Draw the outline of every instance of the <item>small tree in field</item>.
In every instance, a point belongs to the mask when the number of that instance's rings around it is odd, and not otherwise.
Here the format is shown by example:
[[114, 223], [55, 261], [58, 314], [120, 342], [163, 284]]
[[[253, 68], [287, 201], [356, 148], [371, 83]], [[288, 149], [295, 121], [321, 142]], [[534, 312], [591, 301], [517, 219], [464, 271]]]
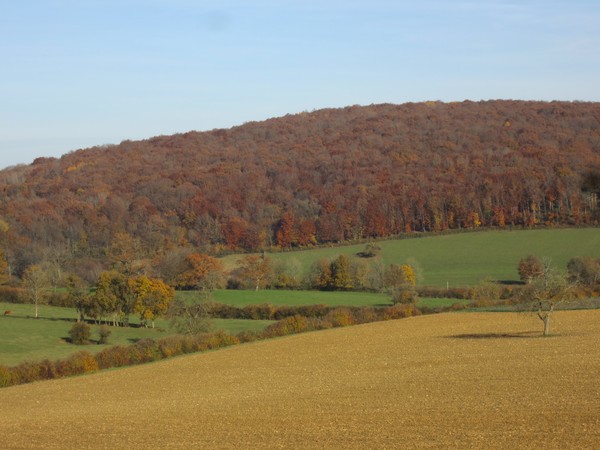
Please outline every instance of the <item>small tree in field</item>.
[[347, 255], [341, 254], [331, 263], [331, 289], [338, 290], [350, 290], [354, 287], [350, 269], [350, 260]]
[[210, 292], [203, 291], [198, 293], [199, 299], [193, 304], [188, 304], [181, 299], [177, 299], [170, 305], [169, 312], [169, 316], [171, 320], [171, 325], [178, 333], [185, 334], [198, 334], [208, 332], [213, 328], [213, 323], [209, 315], [210, 303], [211, 296]]
[[385, 268], [384, 279], [385, 287], [392, 290], [399, 287], [410, 286], [414, 287], [416, 283], [415, 273], [411, 265], [405, 264], [401, 265], [391, 264]]
[[418, 298], [418, 295], [414, 286], [408, 285], [404, 285], [393, 289], [391, 295], [391, 299], [393, 304], [415, 304]]
[[544, 264], [537, 256], [533, 255], [529, 255], [526, 257], [521, 259], [518, 266], [518, 272], [521, 280], [529, 284], [533, 282], [533, 280], [540, 278], [544, 275]]
[[272, 268], [272, 263], [271, 258], [261, 255], [249, 255], [242, 259], [240, 266], [241, 270], [240, 276], [241, 276], [244, 285], [253, 287], [257, 291], [267, 285], [273, 273]]
[[535, 312], [537, 316], [543, 323], [543, 335], [548, 337], [550, 330], [550, 323], [551, 315], [559, 304], [571, 301], [575, 298], [574, 291], [574, 285], [570, 283], [565, 275], [554, 271], [550, 268], [547, 261], [544, 265], [544, 275], [528, 285], [521, 293], [521, 299]]
[[35, 318], [38, 318], [38, 305], [44, 301], [44, 291], [48, 285], [48, 279], [43, 269], [38, 265], [32, 265], [26, 269], [23, 275], [23, 280], [28, 300], [35, 305]]

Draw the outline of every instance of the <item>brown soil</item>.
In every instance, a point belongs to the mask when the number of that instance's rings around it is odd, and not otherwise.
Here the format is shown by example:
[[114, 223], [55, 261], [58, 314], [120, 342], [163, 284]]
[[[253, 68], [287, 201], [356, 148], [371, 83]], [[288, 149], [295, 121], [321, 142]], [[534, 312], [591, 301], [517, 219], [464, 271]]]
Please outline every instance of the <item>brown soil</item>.
[[541, 322], [531, 315], [502, 313], [474, 314], [443, 314], [306, 334], [257, 343], [130, 368], [74, 378], [0, 389], [0, 448], [413, 448], [417, 447], [466, 448], [600, 448], [600, 311], [556, 312], [552, 325], [555, 336], [540, 338]]

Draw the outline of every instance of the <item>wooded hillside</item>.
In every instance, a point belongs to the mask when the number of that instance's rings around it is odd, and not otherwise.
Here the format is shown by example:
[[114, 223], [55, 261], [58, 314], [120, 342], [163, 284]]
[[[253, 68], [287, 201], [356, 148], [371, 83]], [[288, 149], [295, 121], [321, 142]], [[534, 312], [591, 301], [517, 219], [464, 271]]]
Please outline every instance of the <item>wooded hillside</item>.
[[436, 102], [329, 109], [283, 117], [222, 130], [193, 132], [76, 151], [59, 159], [41, 158], [30, 164], [0, 171], [0, 236], [13, 273], [18, 274], [30, 264], [56, 257], [76, 261], [81, 265], [105, 265], [125, 245], [140, 258], [152, 259], [180, 246], [213, 253], [226, 249], [259, 249], [271, 246], [289, 247], [415, 232], [458, 228], [598, 224], [597, 196], [600, 191], [600, 103], [495, 101], [447, 103]]

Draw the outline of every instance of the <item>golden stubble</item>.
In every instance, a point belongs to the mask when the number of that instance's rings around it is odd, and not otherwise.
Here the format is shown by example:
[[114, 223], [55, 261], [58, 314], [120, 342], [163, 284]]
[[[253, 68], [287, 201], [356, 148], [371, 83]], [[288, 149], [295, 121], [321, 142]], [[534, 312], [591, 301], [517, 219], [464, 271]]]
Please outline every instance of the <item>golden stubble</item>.
[[442, 314], [303, 334], [140, 366], [66, 379], [0, 389], [0, 448], [426, 448], [598, 448], [600, 444], [600, 311], [556, 312], [553, 323], [554, 336], [541, 338], [541, 323], [533, 315], [505, 313], [468, 313]]

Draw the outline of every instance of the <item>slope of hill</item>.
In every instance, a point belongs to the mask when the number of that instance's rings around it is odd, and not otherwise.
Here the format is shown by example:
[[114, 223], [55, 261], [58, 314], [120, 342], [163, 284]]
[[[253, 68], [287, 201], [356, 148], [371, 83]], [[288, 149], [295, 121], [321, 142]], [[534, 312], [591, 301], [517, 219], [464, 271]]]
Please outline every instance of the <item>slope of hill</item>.
[[158, 137], [138, 142], [125, 141], [119, 145], [73, 152], [59, 159], [38, 159], [31, 165], [0, 171], [0, 233], [12, 269], [18, 274], [26, 265], [51, 257], [76, 259], [80, 267], [104, 260], [113, 248], [128, 242], [138, 258], [148, 258], [180, 246], [192, 246], [208, 251], [223, 249], [257, 249], [274, 245], [287, 247], [391, 235], [406, 232], [482, 226], [519, 226], [587, 224], [598, 222], [597, 194], [600, 190], [600, 103], [492, 101], [443, 104], [438, 102], [329, 109], [252, 123], [226, 130]]
[[[585, 256], [600, 258], [600, 228], [572, 228], [570, 229], [543, 229], [508, 231], [491, 231], [428, 236], [420, 239], [397, 239], [376, 242], [381, 249], [380, 256], [384, 264], [417, 263], [422, 273], [421, 285], [444, 287], [448, 285], [454, 287], [475, 285], [487, 278], [503, 281], [508, 283], [519, 282], [518, 265], [520, 259], [532, 254], [551, 261], [552, 268], [564, 271], [570, 258]], [[287, 252], [269, 254], [274, 260], [293, 261], [299, 263], [304, 274], [308, 273], [312, 264], [322, 258], [332, 259], [342, 254], [354, 257], [365, 248], [363, 244]], [[229, 268], [239, 265], [240, 255], [228, 255], [222, 259]]]
[[540, 326], [536, 316], [521, 314], [445, 314], [310, 333], [152, 364], [80, 377], [5, 388], [0, 393], [4, 404], [0, 410], [3, 448], [138, 448], [142, 447], [265, 448], [596, 448], [600, 439], [600, 394], [596, 380], [600, 369], [600, 311], [555, 313], [554, 337], [539, 338]]

